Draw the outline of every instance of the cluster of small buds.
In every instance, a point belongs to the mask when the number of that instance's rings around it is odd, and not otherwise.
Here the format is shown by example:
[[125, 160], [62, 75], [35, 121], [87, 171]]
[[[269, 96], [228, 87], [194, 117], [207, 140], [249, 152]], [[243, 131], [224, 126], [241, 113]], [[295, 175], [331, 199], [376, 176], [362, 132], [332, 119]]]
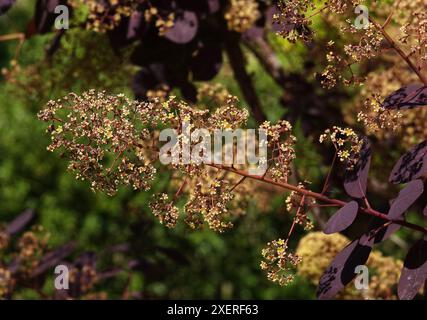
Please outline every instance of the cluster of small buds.
[[320, 136], [319, 141], [321, 143], [325, 142], [326, 140], [330, 140], [334, 146], [338, 157], [341, 162], [347, 161], [348, 168], [352, 168], [358, 161], [358, 157], [353, 157], [353, 155], [358, 155], [363, 145], [363, 141], [351, 128], [343, 128], [335, 126], [331, 129], [328, 129]]
[[48, 102], [47, 107], [37, 114], [41, 120], [51, 123], [47, 130], [51, 135], [52, 141], [47, 150], [52, 151], [60, 149], [70, 158], [68, 169], [75, 173], [77, 179], [90, 181], [92, 189], [96, 191], [103, 191], [110, 195], [114, 195], [122, 184], [131, 185], [138, 190], [147, 190], [151, 187], [149, 183], [153, 178], [156, 170], [153, 166], [145, 157], [143, 146], [144, 141], [150, 138], [149, 132], [145, 129], [138, 129], [138, 123], [134, 122], [139, 119], [139, 126], [143, 120], [140, 117], [139, 109], [145, 109], [146, 104], [129, 100], [122, 95], [110, 96], [104, 93], [91, 90], [79, 96], [73, 93], [60, 100]]
[[214, 178], [208, 189], [204, 191], [204, 186], [200, 183], [197, 184], [195, 189], [185, 207], [186, 218], [185, 219], [186, 222], [192, 229], [199, 228], [203, 225], [203, 221], [207, 223], [210, 229], [221, 233], [228, 229], [233, 227], [233, 224], [229, 221], [227, 221], [230, 215], [228, 208], [228, 206], [234, 196], [226, 185], [227, 181]]
[[280, 286], [286, 285], [292, 282], [294, 278], [293, 270], [302, 260], [296, 255], [287, 251], [288, 247], [286, 241], [282, 239], [278, 239], [270, 242], [266, 245], [268, 246], [262, 250], [262, 255], [264, 259], [261, 263], [260, 266], [262, 270], [267, 271], [267, 276], [270, 281], [277, 282]]
[[159, 221], [162, 224], [169, 228], [174, 228], [176, 225], [179, 218], [179, 211], [177, 207], [173, 205], [173, 201], [169, 201], [169, 196], [163, 193], [155, 196], [155, 200], [150, 203], [150, 207], [154, 215]]
[[273, 16], [274, 22], [279, 25], [281, 29], [278, 33], [281, 36], [287, 39], [291, 42], [296, 42], [297, 40], [301, 40], [305, 42], [309, 42], [312, 40], [313, 34], [309, 27], [312, 23], [311, 19], [306, 14], [311, 10], [315, 9], [316, 6], [312, 0], [279, 0], [277, 5], [279, 12]]
[[0, 298], [3, 298], [9, 294], [12, 290], [15, 282], [10, 271], [10, 270], [0, 267]]
[[356, 6], [364, 2], [363, 0], [327, 0], [326, 5], [330, 11], [336, 14], [342, 14], [349, 10], [349, 9], [353, 10], [355, 6]]
[[369, 133], [374, 133], [384, 129], [390, 129], [394, 131], [398, 129], [401, 125], [401, 120], [403, 115], [400, 111], [392, 110], [387, 109], [382, 107], [380, 101], [381, 97], [377, 94], [375, 94], [370, 98], [366, 99], [363, 105], [363, 110], [358, 113], [357, 118], [358, 121], [363, 123]]
[[[313, 222], [309, 219], [308, 214], [313, 206], [316, 202], [314, 198], [307, 197], [302, 195], [295, 191], [291, 191], [289, 195], [285, 198], [286, 209], [290, 214], [295, 210], [294, 222], [299, 225], [303, 226], [304, 230], [308, 231], [314, 228]], [[307, 189], [307, 186], [312, 182], [306, 181], [298, 183], [298, 187], [301, 189]]]
[[266, 130], [268, 140], [266, 145], [271, 149], [272, 153], [270, 160], [272, 162], [272, 166], [269, 172], [272, 178], [277, 181], [281, 180], [286, 181], [291, 174], [291, 165], [296, 156], [294, 148], [296, 141], [296, 137], [291, 134], [292, 130], [292, 127], [290, 123], [284, 120], [280, 120], [277, 124], [271, 125], [269, 121], [264, 122], [260, 127], [260, 129]]
[[321, 83], [324, 88], [329, 89], [333, 88], [340, 82], [346, 86], [353, 85], [362, 85], [365, 79], [355, 75], [352, 69], [352, 65], [355, 64], [355, 61], [350, 62], [350, 59], [344, 57], [339, 54], [333, 49], [335, 42], [330, 40], [327, 44], [328, 52], [326, 55], [327, 65], [323, 71], [320, 76]]
[[141, 2], [138, 0], [110, 0], [106, 1], [90, 0], [69, 0], [69, 4], [75, 8], [79, 8], [83, 6], [89, 11], [86, 24], [86, 28], [97, 32], [104, 33], [111, 30], [119, 24], [123, 17], [129, 17]]
[[241, 109], [237, 107], [238, 103], [237, 97], [229, 95], [226, 100], [224, 105], [216, 109], [214, 113], [210, 117], [209, 121], [211, 124], [210, 129], [227, 129], [234, 130], [245, 125], [249, 117], [249, 113], [247, 109]]
[[256, 20], [260, 17], [260, 13], [258, 8], [258, 4], [256, 0], [230, 0], [229, 5], [225, 13], [225, 17], [229, 30], [238, 32], [243, 33], [251, 28], [255, 24]]
[[359, 62], [365, 60], [371, 59], [377, 56], [381, 51], [384, 38], [382, 34], [376, 28], [373, 23], [369, 23], [367, 27], [361, 30], [355, 26], [353, 20], [347, 20], [348, 26], [341, 29], [342, 32], [348, 32], [351, 34], [359, 34], [361, 35], [357, 44], [349, 44], [344, 46], [344, 51], [349, 58], [355, 62]]
[[[188, 139], [192, 130], [202, 128], [213, 134], [219, 129], [234, 130], [245, 126], [249, 115], [248, 111], [239, 107], [237, 98], [228, 94], [218, 108], [214, 110], [189, 105], [172, 97], [167, 98], [154, 97], [148, 102], [131, 101], [123, 95], [110, 95], [92, 90], [81, 95], [71, 94], [62, 99], [50, 102], [38, 115], [40, 119], [49, 123], [48, 131], [51, 135], [52, 141], [47, 150], [53, 151], [59, 149], [70, 162], [68, 168], [80, 179], [90, 181], [93, 191], [101, 191], [111, 195], [115, 194], [121, 185], [129, 185], [138, 190], [147, 190], [155, 173], [154, 163], [159, 159], [158, 131], [166, 127], [177, 132], [177, 143], [169, 150], [172, 155], [187, 143], [191, 154], [193, 145], [199, 142]], [[218, 176], [208, 179], [210, 167], [195, 162], [191, 159], [186, 159], [178, 153], [181, 159], [191, 162], [175, 161], [169, 165], [191, 181], [206, 182], [194, 185], [189, 189], [184, 186], [182, 191], [188, 194], [188, 201], [184, 208], [185, 216], [184, 220], [191, 228], [199, 228], [205, 223], [213, 230], [220, 232], [232, 227], [231, 218], [236, 215], [235, 211], [243, 215], [245, 211], [234, 204], [236, 197], [240, 204], [249, 202], [248, 195], [240, 196], [234, 189], [233, 184], [240, 184], [236, 176], [234, 180]], [[280, 121], [275, 126], [267, 122], [260, 127], [267, 132], [267, 141], [263, 142], [273, 149], [271, 161], [274, 166], [270, 172], [272, 178], [286, 181], [291, 172], [290, 167], [295, 155], [293, 147], [296, 140], [291, 133], [292, 128], [288, 121]], [[167, 195], [161, 195], [151, 206], [154, 214], [162, 223], [171, 228], [175, 226], [179, 215], [178, 210], [167, 200]]]
[[425, 7], [421, 11], [417, 11], [412, 13], [408, 20], [401, 28], [401, 32], [402, 34], [399, 40], [402, 43], [410, 46], [410, 51], [409, 56], [414, 57], [414, 56], [420, 61], [427, 62], [427, 12], [425, 12]]

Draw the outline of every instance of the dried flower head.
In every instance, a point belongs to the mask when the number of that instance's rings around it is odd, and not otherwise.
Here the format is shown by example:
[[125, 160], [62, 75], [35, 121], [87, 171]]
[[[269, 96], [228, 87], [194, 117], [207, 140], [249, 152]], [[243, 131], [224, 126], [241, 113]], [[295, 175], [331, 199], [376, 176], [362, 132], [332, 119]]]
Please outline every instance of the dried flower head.
[[150, 202], [150, 207], [154, 215], [159, 221], [162, 224], [169, 228], [173, 228], [175, 227], [179, 217], [179, 209], [174, 206], [172, 201], [169, 201], [169, 198], [167, 194], [162, 193], [162, 194], [156, 196], [154, 201]]
[[[303, 196], [295, 191], [291, 191], [289, 195], [285, 198], [286, 210], [290, 213], [295, 212], [294, 221], [297, 224], [303, 226], [306, 231], [313, 229], [314, 226], [311, 220], [309, 219], [308, 214], [316, 202], [315, 199], [309, 197]], [[309, 181], [299, 182], [298, 187], [301, 189], [306, 189], [310, 183]]]
[[313, 31], [309, 28], [312, 22], [310, 17], [308, 16], [308, 12], [315, 9], [315, 4], [309, 0], [292, 0], [286, 1], [280, 0], [277, 4], [279, 11], [273, 18], [275, 23], [279, 25], [281, 30], [277, 33], [281, 36], [287, 39], [291, 42], [296, 42], [297, 40], [301, 40], [305, 42], [310, 42], [313, 37]]
[[266, 142], [271, 151], [270, 164], [271, 169], [269, 171], [271, 177], [277, 181], [281, 180], [286, 181], [291, 174], [291, 165], [296, 156], [294, 148], [296, 141], [296, 137], [291, 134], [292, 130], [292, 127], [290, 123], [284, 120], [280, 120], [277, 124], [273, 125], [266, 121], [259, 127], [266, 131], [268, 141]]

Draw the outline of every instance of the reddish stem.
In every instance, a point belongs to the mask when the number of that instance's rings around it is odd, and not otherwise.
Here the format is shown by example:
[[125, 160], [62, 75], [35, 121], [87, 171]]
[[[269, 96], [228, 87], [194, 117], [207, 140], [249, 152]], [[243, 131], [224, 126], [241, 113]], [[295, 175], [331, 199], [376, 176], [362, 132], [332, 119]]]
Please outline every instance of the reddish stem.
[[[337, 199], [330, 198], [324, 195], [289, 184], [284, 182], [280, 182], [261, 176], [251, 175], [245, 171], [221, 165], [213, 164], [208, 164], [209, 166], [214, 167], [221, 170], [225, 170], [239, 175], [266, 183], [288, 190], [297, 192], [298, 194], [313, 198], [325, 203], [334, 204], [341, 207], [345, 206], [348, 203]], [[427, 235], [427, 229], [421, 226], [416, 225], [402, 220], [396, 220], [390, 219], [387, 215], [377, 211], [371, 208], [360, 207], [359, 212], [375, 217], [379, 218], [383, 220], [397, 224], [407, 228], [421, 232]]]

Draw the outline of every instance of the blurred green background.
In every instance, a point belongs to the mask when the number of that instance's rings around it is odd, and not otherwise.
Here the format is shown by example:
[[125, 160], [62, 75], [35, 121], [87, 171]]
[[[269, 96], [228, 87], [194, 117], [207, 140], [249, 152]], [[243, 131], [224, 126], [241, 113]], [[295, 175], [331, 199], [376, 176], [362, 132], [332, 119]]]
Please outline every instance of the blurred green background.
[[[143, 298], [288, 299], [314, 299], [316, 287], [307, 280], [297, 276], [292, 285], [282, 288], [268, 281], [259, 267], [262, 249], [268, 241], [286, 236], [291, 220], [285, 213], [285, 194], [271, 194], [271, 207], [268, 212], [259, 213], [256, 204], [250, 205], [246, 214], [237, 221], [234, 228], [220, 235], [208, 230], [190, 231], [182, 222], [173, 230], [165, 229], [151, 214], [148, 203], [153, 193], [170, 190], [168, 173], [159, 175], [150, 193], [138, 192], [123, 188], [114, 198], [91, 192], [86, 182], [78, 182], [66, 170], [66, 161], [46, 150], [50, 138], [45, 132], [45, 124], [38, 120], [36, 114], [48, 100], [61, 97], [71, 91], [79, 93], [92, 88], [114, 93], [123, 92], [131, 96], [130, 82], [133, 69], [111, 51], [105, 36], [88, 31], [71, 31], [63, 40], [61, 49], [50, 64], [43, 61], [44, 51], [53, 35], [35, 36], [25, 42], [19, 57], [19, 66], [34, 68], [34, 77], [21, 79], [25, 86], [0, 81], [0, 220], [6, 222], [11, 220], [25, 209], [32, 208], [37, 214], [37, 221], [51, 233], [50, 244], [56, 246], [76, 239], [79, 251], [90, 250], [100, 253], [107, 247], [125, 243], [131, 244], [131, 255], [143, 265], [131, 273], [130, 290], [140, 292]], [[316, 133], [307, 136], [302, 127], [301, 119], [295, 119], [295, 134], [298, 138], [296, 166], [300, 175], [311, 181], [314, 189], [320, 189], [323, 177], [329, 170], [318, 145]], [[254, 76], [256, 88], [269, 120], [275, 121], [290, 112], [280, 101], [284, 93], [267, 74], [254, 57], [248, 53], [248, 69]], [[279, 57], [286, 70], [299, 74], [314, 82], [314, 72], [321, 69], [320, 62], [307, 57], [307, 48], [302, 45], [291, 45], [272, 34], [271, 41], [280, 53]], [[33, 14], [33, 1], [21, 1], [7, 16], [0, 17], [0, 35], [24, 31]], [[106, 292], [109, 298], [120, 298], [129, 276], [122, 272], [118, 276], [98, 284], [98, 289]], [[233, 78], [229, 66], [225, 64], [221, 72], [212, 82], [222, 84], [245, 103]], [[0, 42], [0, 67], [9, 68], [16, 49], [16, 41]], [[291, 246], [295, 248], [299, 236], [306, 232], [299, 228]], [[398, 256], [403, 255], [392, 246], [384, 249]], [[31, 298], [33, 293], [25, 291], [18, 297]], [[112, 263], [108, 257], [100, 265]], [[352, 96], [354, 92], [346, 90], [345, 95]], [[96, 47], [89, 47], [86, 43], [96, 43]], [[313, 65], [307, 71], [307, 61]], [[318, 127], [318, 133], [327, 128]]]

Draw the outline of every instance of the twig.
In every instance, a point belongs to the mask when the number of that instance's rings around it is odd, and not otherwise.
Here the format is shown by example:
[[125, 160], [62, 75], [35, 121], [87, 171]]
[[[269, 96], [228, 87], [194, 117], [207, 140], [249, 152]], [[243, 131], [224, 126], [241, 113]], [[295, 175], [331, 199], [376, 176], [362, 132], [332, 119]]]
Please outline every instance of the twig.
[[389, 44], [401, 57], [407, 64], [417, 75], [424, 85], [427, 85], [427, 77], [422, 74], [420, 70], [405, 53], [396, 43], [393, 39], [386, 31], [381, 25], [371, 18], [369, 18], [369, 21], [374, 25], [377, 30], [381, 32], [381, 33]]
[[[316, 199], [319, 201], [330, 204], [334, 204], [341, 207], [345, 206], [348, 203], [337, 199], [330, 198], [324, 195], [289, 184], [284, 182], [280, 182], [264, 177], [260, 176], [252, 175], [242, 170], [235, 169], [226, 166], [214, 164], [206, 164], [212, 167], [222, 170], [226, 170], [239, 175], [249, 178], [267, 183], [287, 190], [294, 191], [299, 194], [308, 197]], [[396, 220], [390, 219], [387, 215], [377, 211], [371, 208], [359, 207], [359, 212], [390, 222], [397, 224], [410, 229], [415, 230], [427, 235], [427, 229], [421, 226], [416, 225], [403, 220]]]

